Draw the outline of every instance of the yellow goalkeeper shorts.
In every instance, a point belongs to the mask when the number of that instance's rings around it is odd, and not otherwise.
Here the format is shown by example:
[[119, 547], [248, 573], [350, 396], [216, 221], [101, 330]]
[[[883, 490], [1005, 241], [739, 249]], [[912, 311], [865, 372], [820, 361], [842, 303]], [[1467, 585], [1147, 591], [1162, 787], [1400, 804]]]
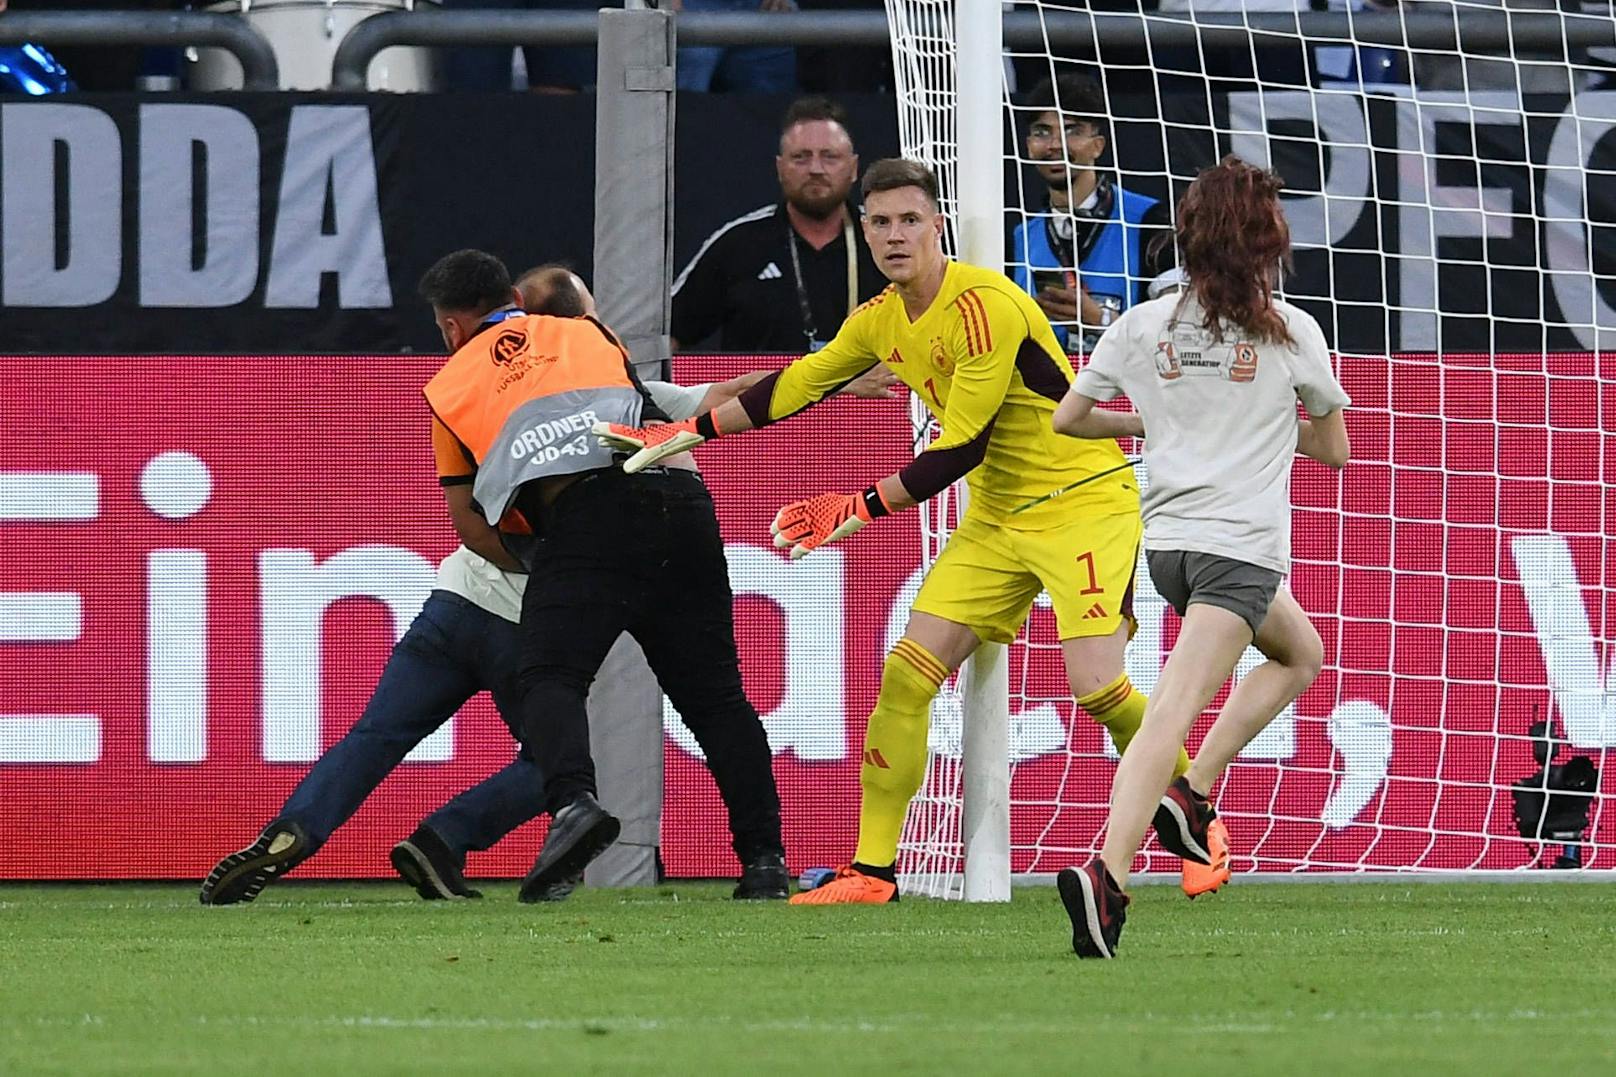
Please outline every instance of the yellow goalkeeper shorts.
[[1079, 515], [1064, 524], [1036, 531], [1019, 531], [967, 515], [949, 539], [925, 578], [912, 608], [972, 628], [982, 639], [1006, 644], [1014, 638], [1040, 591], [1047, 591], [1052, 600], [1060, 640], [1112, 635], [1125, 617], [1132, 621], [1133, 587], [1142, 527], [1141, 516], [1134, 512], [1105, 515]]

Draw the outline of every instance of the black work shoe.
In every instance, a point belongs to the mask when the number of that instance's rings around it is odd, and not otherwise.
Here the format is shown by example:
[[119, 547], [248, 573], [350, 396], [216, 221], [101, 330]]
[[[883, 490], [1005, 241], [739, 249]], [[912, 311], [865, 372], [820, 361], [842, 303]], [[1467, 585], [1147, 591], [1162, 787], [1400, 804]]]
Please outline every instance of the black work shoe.
[[1161, 845], [1175, 856], [1204, 865], [1212, 864], [1212, 845], [1207, 829], [1218, 816], [1208, 801], [1194, 793], [1185, 777], [1180, 776], [1171, 783], [1162, 797], [1153, 819], [1153, 824]]
[[1114, 958], [1131, 899], [1120, 890], [1101, 859], [1095, 858], [1080, 869], [1066, 868], [1058, 873], [1057, 883], [1061, 898], [1073, 926], [1072, 946], [1079, 958]]
[[590, 795], [584, 793], [554, 815], [545, 841], [533, 867], [524, 878], [518, 895], [520, 901], [530, 903], [545, 900], [540, 896], [550, 887], [581, 874], [586, 866], [616, 840], [621, 830], [620, 821], [609, 813]]
[[583, 881], [583, 872], [579, 871], [573, 875], [554, 883], [546, 884], [533, 888], [532, 892], [521, 899], [530, 903], [555, 902], [565, 900]]
[[311, 842], [306, 833], [298, 824], [288, 821], [277, 821], [269, 824], [251, 845], [225, 857], [211, 870], [201, 887], [199, 901], [207, 906], [252, 902], [269, 882], [289, 871], [312, 853]]
[[743, 864], [741, 877], [732, 895], [735, 900], [782, 900], [789, 897], [789, 881], [783, 857], [779, 852], [759, 854]]
[[464, 856], [453, 851], [433, 829], [423, 822], [410, 836], [392, 847], [390, 860], [394, 869], [424, 899], [481, 898], [481, 892], [470, 888], [463, 875]]

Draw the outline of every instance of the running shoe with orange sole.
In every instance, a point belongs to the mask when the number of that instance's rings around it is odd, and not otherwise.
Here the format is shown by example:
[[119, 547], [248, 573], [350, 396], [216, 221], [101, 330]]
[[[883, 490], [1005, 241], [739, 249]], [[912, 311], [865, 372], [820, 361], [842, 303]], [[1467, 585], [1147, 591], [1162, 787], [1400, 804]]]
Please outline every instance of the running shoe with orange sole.
[[862, 872], [849, 865], [838, 868], [833, 879], [814, 889], [798, 893], [790, 898], [790, 905], [877, 904], [899, 901], [898, 889], [895, 883]]
[[1190, 898], [1216, 890], [1230, 880], [1228, 835], [1224, 825], [1209, 802], [1191, 789], [1186, 778], [1181, 776], [1171, 783], [1162, 797], [1153, 820], [1158, 839], [1167, 850], [1182, 859], [1181, 887]]
[[1229, 843], [1226, 829], [1221, 819], [1214, 818], [1206, 827], [1211, 864], [1204, 865], [1188, 859], [1182, 860], [1181, 887], [1188, 898], [1193, 899], [1203, 893], [1214, 892], [1232, 879], [1229, 864]]

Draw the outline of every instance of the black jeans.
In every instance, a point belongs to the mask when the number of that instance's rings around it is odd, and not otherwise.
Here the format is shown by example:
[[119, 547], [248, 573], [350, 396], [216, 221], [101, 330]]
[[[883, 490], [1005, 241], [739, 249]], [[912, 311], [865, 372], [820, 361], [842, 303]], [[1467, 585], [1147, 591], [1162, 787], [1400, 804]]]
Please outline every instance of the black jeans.
[[518, 683], [522, 696], [518, 734], [543, 772], [550, 810], [557, 811], [583, 793], [595, 794], [595, 776], [585, 704], [589, 687], [610, 648], [625, 630], [639, 643], [660, 684], [701, 747], [729, 814], [735, 852], [745, 862], [761, 853], [782, 851], [780, 813], [770, 751], [759, 717], [743, 691], [734, 636], [732, 593], [712, 499], [696, 473], [674, 470], [627, 475], [614, 467], [594, 472], [568, 487], [544, 513], [522, 613], [524, 644]]

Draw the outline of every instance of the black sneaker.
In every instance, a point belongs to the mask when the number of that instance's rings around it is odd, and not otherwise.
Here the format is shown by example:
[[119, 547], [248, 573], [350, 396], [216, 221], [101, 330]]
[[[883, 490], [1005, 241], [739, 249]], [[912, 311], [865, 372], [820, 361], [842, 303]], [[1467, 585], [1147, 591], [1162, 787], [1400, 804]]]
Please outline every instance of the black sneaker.
[[1212, 864], [1212, 843], [1206, 831], [1218, 814], [1208, 801], [1194, 793], [1185, 777], [1180, 776], [1171, 783], [1162, 797], [1153, 819], [1153, 824], [1161, 845], [1175, 856], [1204, 865]]
[[1096, 858], [1080, 869], [1066, 868], [1058, 873], [1057, 882], [1060, 895], [1073, 926], [1072, 946], [1079, 958], [1091, 957], [1109, 959], [1115, 957], [1130, 900], [1120, 889], [1101, 860]]
[[393, 869], [425, 899], [481, 898], [481, 892], [470, 888], [464, 877], [464, 855], [455, 853], [433, 829], [423, 822], [410, 836], [393, 847], [390, 856]]
[[581, 875], [585, 867], [616, 840], [621, 830], [620, 821], [609, 813], [590, 795], [585, 793], [554, 815], [545, 841], [533, 867], [523, 880], [518, 896], [521, 902], [534, 903], [545, 899], [541, 896], [549, 887]]
[[782, 854], [774, 851], [753, 857], [743, 865], [741, 877], [732, 895], [735, 900], [783, 900], [789, 897], [789, 879]]
[[201, 887], [199, 901], [207, 906], [252, 902], [269, 882], [290, 870], [312, 854], [311, 842], [306, 833], [298, 824], [288, 821], [277, 821], [269, 824], [251, 845], [225, 857], [211, 870]]

